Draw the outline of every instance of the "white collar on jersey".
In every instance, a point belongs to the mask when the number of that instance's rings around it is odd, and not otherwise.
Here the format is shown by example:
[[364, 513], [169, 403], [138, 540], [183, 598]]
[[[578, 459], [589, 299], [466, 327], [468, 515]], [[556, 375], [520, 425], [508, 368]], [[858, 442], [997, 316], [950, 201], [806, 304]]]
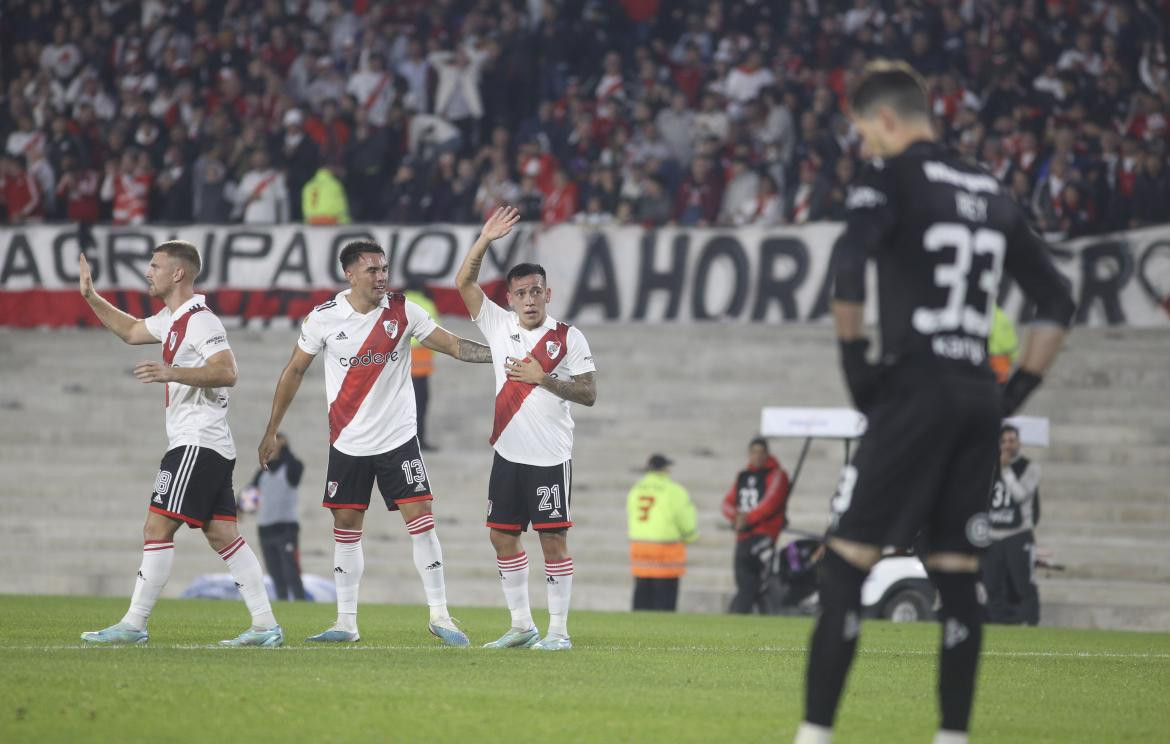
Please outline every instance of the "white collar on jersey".
[[190, 299], [178, 307], [172, 314], [172, 318], [176, 318], [182, 315], [188, 311], [193, 307], [197, 305], [206, 305], [206, 300], [205, 295], [199, 294], [194, 294]]
[[[338, 307], [349, 310], [345, 314], [346, 319], [355, 315], [365, 315], [358, 312], [348, 300], [348, 295], [352, 292], [351, 288], [338, 293], [335, 298]], [[389, 307], [388, 295], [383, 295], [379, 303], [378, 307], [384, 309]]]

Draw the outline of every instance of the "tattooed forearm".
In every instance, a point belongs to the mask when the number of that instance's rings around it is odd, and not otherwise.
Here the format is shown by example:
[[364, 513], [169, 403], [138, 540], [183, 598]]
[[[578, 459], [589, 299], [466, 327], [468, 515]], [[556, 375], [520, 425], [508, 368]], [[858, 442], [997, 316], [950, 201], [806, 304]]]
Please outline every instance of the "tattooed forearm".
[[458, 347], [457, 358], [462, 361], [474, 363], [489, 363], [493, 360], [488, 346], [466, 339], [460, 338], [458, 342]]
[[593, 406], [596, 400], [596, 390], [593, 372], [575, 376], [568, 381], [546, 376], [541, 383], [542, 387], [565, 400], [587, 406]]
[[478, 280], [483, 260], [486, 252], [478, 252], [474, 250], [468, 255], [466, 263], [467, 279], [473, 282]]

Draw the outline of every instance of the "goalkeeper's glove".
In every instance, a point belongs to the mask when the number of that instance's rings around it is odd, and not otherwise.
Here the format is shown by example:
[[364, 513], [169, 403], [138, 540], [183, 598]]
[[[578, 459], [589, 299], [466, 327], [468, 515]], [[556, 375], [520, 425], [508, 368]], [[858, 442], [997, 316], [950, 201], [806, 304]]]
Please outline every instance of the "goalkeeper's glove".
[[856, 408], [864, 414], [874, 403], [882, 375], [882, 369], [877, 365], [870, 364], [866, 358], [866, 353], [870, 343], [868, 339], [858, 339], [850, 341], [839, 341], [843, 371], [850, 394]]
[[1017, 369], [1002, 388], [1002, 411], [1005, 418], [1014, 414], [1031, 394], [1042, 382], [1041, 376], [1023, 369]]

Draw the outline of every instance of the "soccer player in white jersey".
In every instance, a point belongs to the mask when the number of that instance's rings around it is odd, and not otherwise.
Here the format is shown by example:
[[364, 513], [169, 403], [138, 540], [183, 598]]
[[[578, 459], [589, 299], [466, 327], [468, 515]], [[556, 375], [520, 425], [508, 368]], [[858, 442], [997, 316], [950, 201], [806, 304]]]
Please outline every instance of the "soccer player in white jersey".
[[[495, 417], [491, 440], [495, 453], [489, 484], [487, 525], [497, 556], [497, 566], [512, 621], [511, 629], [486, 648], [530, 648], [553, 651], [571, 649], [567, 625], [573, 570], [567, 544], [567, 531], [570, 526], [572, 423], [569, 402], [592, 406], [596, 398], [593, 356], [581, 331], [548, 316], [545, 309], [552, 296], [543, 267], [526, 262], [513, 267], [506, 276], [511, 313], [487, 298], [477, 282], [481, 265], [491, 241], [507, 235], [519, 219], [518, 209], [502, 206], [491, 215], [456, 276], [457, 285], [472, 318], [489, 342], [495, 375]], [[528, 560], [519, 538], [530, 522], [539, 536], [545, 564], [550, 620], [547, 635], [541, 639], [531, 616], [528, 593]]]
[[337, 590], [338, 617], [335, 625], [307, 640], [321, 642], [352, 642], [360, 639], [357, 623], [358, 588], [364, 567], [361, 538], [365, 510], [369, 507], [375, 479], [388, 509], [400, 511], [412, 540], [413, 560], [421, 577], [430, 613], [428, 629], [446, 645], [468, 646], [468, 638], [455, 624], [448, 612], [441, 549], [431, 508], [432, 492], [417, 438], [415, 398], [410, 376], [410, 338], [415, 336], [423, 346], [467, 362], [490, 362], [490, 352], [484, 345], [457, 337], [437, 325], [422, 308], [397, 293], [387, 294], [388, 268], [384, 250], [372, 241], [354, 241], [343, 247], [339, 259], [351, 287], [314, 309], [303, 322], [300, 338], [277, 384], [269, 422], [258, 452], [262, 468], [279, 451], [276, 434], [310, 364], [318, 354], [324, 353], [330, 446], [323, 506], [332, 510], [334, 521], [334, 577]]
[[146, 276], [150, 295], [164, 301], [164, 309], [145, 319], [137, 319], [116, 308], [96, 292], [85, 255], [80, 257], [80, 291], [103, 324], [128, 344], [162, 343], [163, 361], [140, 361], [133, 371], [139, 382], [163, 384], [168, 446], [156, 478], [145, 523], [143, 556], [129, 610], [120, 622], [103, 630], [83, 633], [82, 640], [97, 644], [148, 642], [147, 620], [169, 577], [174, 557], [174, 534], [183, 523], [202, 530], [211, 546], [226, 563], [252, 617], [252, 626], [235, 638], [220, 642], [228, 646], [281, 646], [284, 636], [272, 613], [259, 561], [237, 530], [235, 497], [231, 479], [237, 453], [227, 420], [228, 389], [237, 383], [237, 366], [221, 321], [205, 306], [205, 297], [194, 293], [193, 285], [202, 265], [196, 246], [184, 241], [168, 241], [155, 248]]

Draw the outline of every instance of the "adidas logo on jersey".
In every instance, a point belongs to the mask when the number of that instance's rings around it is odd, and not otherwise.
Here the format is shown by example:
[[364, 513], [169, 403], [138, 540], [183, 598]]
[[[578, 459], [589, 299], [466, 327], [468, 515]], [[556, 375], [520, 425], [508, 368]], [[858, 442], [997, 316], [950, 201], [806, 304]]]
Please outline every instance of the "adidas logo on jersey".
[[512, 334], [510, 337], [512, 341], [519, 343], [521, 340], [520, 334]]
[[547, 516], [550, 518], [561, 518], [562, 516], [560, 512], [555, 507]]
[[237, 589], [242, 589], [244, 585], [237, 581], [238, 582], [234, 582], [235, 585]]
[[335, 336], [335, 341], [343, 341], [348, 339], [348, 336], [342, 331]]
[[152, 499], [153, 503], [161, 504], [163, 503], [161, 497], [157, 494], [156, 493]]
[[426, 490], [424, 484], [420, 482], [421, 483], [417, 483], [414, 489], [415, 492], [423, 492]]

